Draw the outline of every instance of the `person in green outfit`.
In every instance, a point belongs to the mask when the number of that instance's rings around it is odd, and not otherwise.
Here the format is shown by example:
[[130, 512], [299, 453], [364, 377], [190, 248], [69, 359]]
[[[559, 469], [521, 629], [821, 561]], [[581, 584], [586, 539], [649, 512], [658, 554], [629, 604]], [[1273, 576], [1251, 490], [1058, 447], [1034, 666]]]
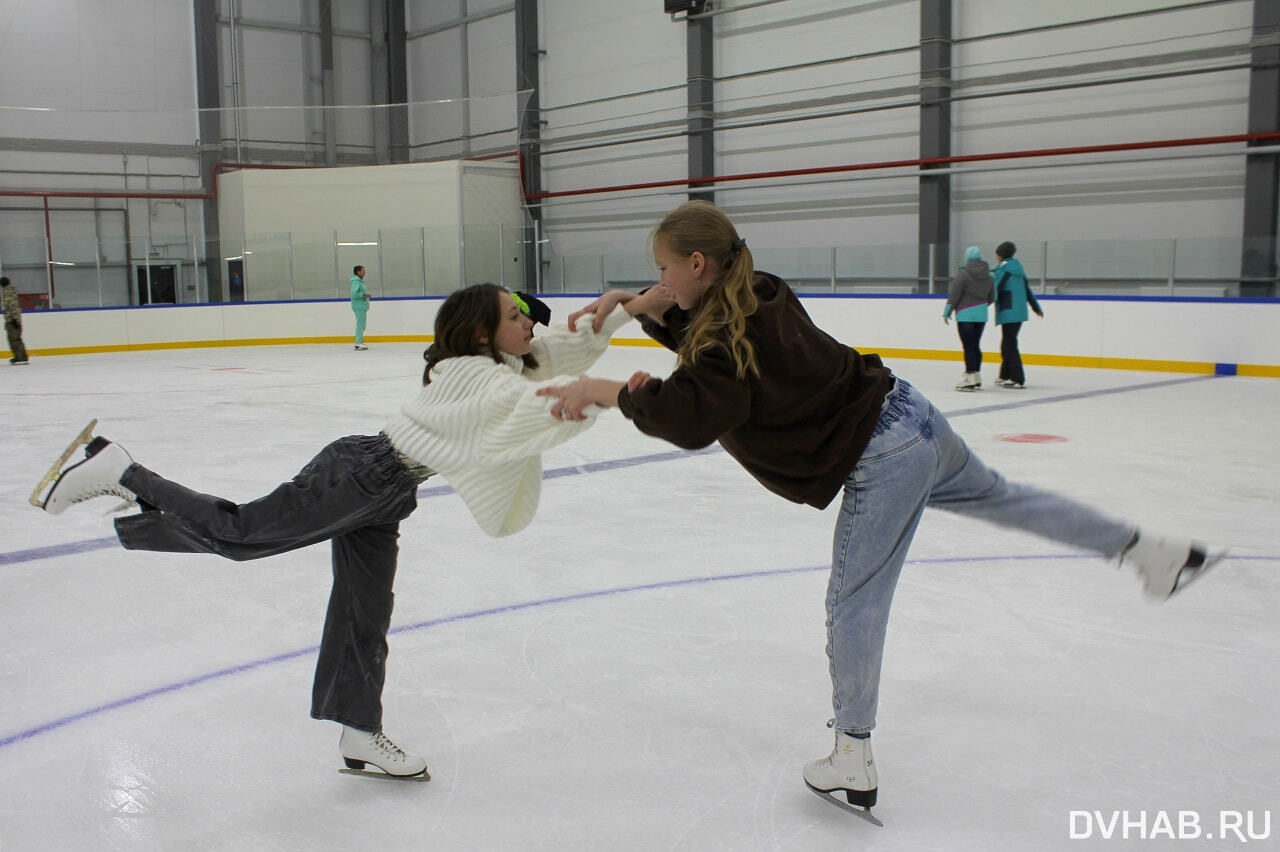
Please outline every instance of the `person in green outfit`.
[[366, 271], [364, 265], [356, 265], [353, 269], [353, 274], [350, 280], [351, 302], [351, 307], [356, 319], [354, 342], [354, 350], [359, 351], [367, 350], [368, 346], [364, 345], [363, 338], [370, 296], [363, 281]]

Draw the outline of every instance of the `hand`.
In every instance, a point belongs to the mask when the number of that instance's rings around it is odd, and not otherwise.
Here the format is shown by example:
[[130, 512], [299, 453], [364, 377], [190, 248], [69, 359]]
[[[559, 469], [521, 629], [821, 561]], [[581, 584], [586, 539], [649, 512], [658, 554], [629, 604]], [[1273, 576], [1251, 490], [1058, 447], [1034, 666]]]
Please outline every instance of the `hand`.
[[576, 332], [576, 324], [578, 319], [584, 315], [590, 313], [595, 314], [592, 325], [594, 331], [599, 332], [605, 319], [618, 304], [624, 304], [636, 298], [636, 294], [621, 290], [610, 290], [579, 310], [570, 314], [567, 319], [568, 329], [572, 332]]
[[556, 396], [557, 400], [550, 412], [557, 420], [576, 421], [586, 419], [583, 410], [592, 404], [608, 407], [615, 405], [618, 392], [622, 389], [622, 383], [582, 376], [574, 382], [568, 385], [540, 388], [535, 394], [539, 396]]
[[667, 310], [677, 304], [674, 296], [664, 285], [658, 284], [650, 288], [644, 293], [639, 295], [626, 306], [626, 310], [633, 316], [640, 313], [646, 314], [649, 318], [659, 325], [664, 326], [663, 316]]
[[945, 315], [943, 316], [944, 324], [949, 325], [950, 316]]
[[1035, 313], [1039, 318], [1043, 319], [1044, 317], [1044, 313], [1040, 310], [1036, 310]]
[[633, 393], [643, 386], [653, 378], [649, 373], [641, 371], [636, 371], [629, 379], [627, 383], [627, 389], [629, 393]]
[[589, 379], [585, 375], [572, 384], [553, 388], [545, 388], [538, 391], [539, 395], [553, 395], [557, 397], [557, 401], [553, 406], [550, 413], [556, 418], [563, 421], [572, 421], [584, 419], [583, 409], [591, 404]]

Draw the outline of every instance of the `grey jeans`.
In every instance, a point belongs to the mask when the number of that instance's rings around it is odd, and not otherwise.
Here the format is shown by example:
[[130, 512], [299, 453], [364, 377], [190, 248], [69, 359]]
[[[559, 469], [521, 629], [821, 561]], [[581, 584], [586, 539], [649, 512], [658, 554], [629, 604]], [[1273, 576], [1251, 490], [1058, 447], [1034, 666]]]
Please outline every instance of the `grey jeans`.
[[135, 463], [126, 470], [120, 482], [137, 495], [144, 512], [115, 520], [116, 532], [124, 548], [149, 551], [210, 553], [238, 561], [261, 558], [331, 540], [333, 580], [314, 679], [311, 715], [369, 731], [381, 730], [381, 699], [388, 648], [386, 638], [393, 606], [393, 585], [397, 563], [399, 522], [415, 511], [419, 476], [408, 470], [384, 435], [343, 437], [328, 445], [291, 480], [257, 500], [243, 504], [192, 491]]

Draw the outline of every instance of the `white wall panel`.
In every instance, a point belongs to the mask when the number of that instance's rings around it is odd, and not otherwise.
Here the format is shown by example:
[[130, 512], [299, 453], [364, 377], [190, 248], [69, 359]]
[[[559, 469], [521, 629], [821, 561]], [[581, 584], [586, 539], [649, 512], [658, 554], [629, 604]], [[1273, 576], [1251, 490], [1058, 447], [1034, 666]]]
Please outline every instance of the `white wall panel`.
[[190, 58], [191, 20], [186, 4], [155, 0], [46, 0], [7, 4], [0, 33], [0, 104], [7, 106], [40, 106], [68, 112], [5, 112], [0, 135], [44, 139], [190, 143], [194, 138], [193, 89], [194, 69]]
[[462, 67], [461, 34], [459, 29], [453, 28], [434, 33], [415, 39], [408, 44], [407, 52], [409, 57], [411, 90], [415, 101], [460, 97], [462, 90]]
[[628, 92], [661, 86], [685, 83], [685, 25], [672, 22], [662, 11], [659, 3], [598, 3], [587, 0], [558, 0], [541, 6], [541, 43], [546, 52], [541, 67], [543, 108], [551, 108], [588, 99], [617, 97]]
[[[244, 29], [239, 32], [243, 43], [242, 62], [244, 73], [241, 102], [246, 107], [301, 107], [305, 74], [301, 37], [296, 33]], [[273, 142], [298, 141], [305, 139], [305, 121], [303, 111], [297, 108], [245, 109], [241, 117], [241, 132], [244, 139]]]
[[366, 34], [370, 32], [370, 4], [365, 0], [339, 0], [332, 4], [333, 11], [332, 15], [333, 25], [337, 30], [352, 31]]
[[[469, 90], [470, 132], [476, 135], [506, 132], [515, 126], [517, 114], [515, 98], [509, 94], [515, 88], [516, 74], [515, 65], [514, 14], [503, 14], [477, 21], [467, 26]], [[501, 142], [497, 139], [488, 139], [473, 147], [494, 148]], [[510, 142], [513, 149], [516, 139], [511, 134]]]
[[[301, 4], [306, 0], [239, 0], [238, 9], [241, 17], [250, 20], [296, 25], [301, 22]], [[335, 16], [343, 6], [342, 2], [334, 2]], [[225, 6], [221, 11], [224, 16], [229, 15], [229, 7]], [[226, 0], [228, 5], [232, 0]]]
[[[336, 105], [357, 105], [368, 104], [372, 99], [371, 49], [369, 42], [360, 39], [334, 38], [334, 76], [335, 90], [334, 97]], [[338, 144], [371, 147], [373, 143], [373, 119], [370, 111], [359, 109], [336, 109], [335, 116]]]
[[455, 21], [465, 14], [465, 0], [406, 0], [406, 30], [411, 30], [442, 25]]

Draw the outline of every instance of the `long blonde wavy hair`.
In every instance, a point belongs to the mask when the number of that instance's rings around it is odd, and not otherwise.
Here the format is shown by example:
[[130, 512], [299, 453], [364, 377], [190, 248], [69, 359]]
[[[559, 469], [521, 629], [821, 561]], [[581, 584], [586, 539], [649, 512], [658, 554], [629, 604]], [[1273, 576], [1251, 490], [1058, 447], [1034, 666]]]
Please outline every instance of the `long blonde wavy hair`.
[[673, 253], [687, 257], [696, 251], [715, 262], [721, 273], [709, 286], [696, 307], [684, 341], [677, 352], [679, 363], [693, 366], [701, 353], [717, 346], [724, 346], [732, 357], [739, 380], [760, 373], [754, 346], [746, 336], [747, 320], [759, 307], [753, 290], [754, 264], [751, 253], [726, 214], [713, 204], [705, 201], [690, 201], [670, 212], [655, 229], [652, 240], [662, 238]]

